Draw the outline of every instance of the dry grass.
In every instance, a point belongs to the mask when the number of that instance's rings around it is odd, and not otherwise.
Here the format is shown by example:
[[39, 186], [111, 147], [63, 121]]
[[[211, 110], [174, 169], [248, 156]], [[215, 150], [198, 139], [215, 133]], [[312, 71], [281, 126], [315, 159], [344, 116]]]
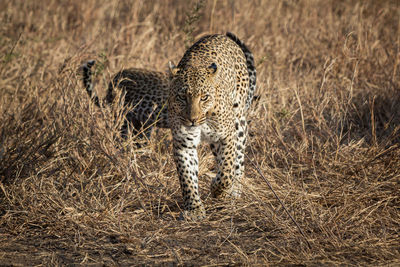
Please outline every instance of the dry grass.
[[[212, 265], [400, 265], [400, 64], [400, 9], [398, 1], [206, 1], [196, 9], [194, 1], [82, 1], [35, 1], [18, 0], [0, 2], [0, 65], [0, 265], [95, 265], [120, 266], [145, 264]], [[170, 132], [159, 130], [147, 149], [134, 149], [134, 140], [119, 141], [117, 123], [112, 122], [116, 111], [97, 109], [88, 99], [76, 71], [84, 60], [95, 58], [99, 61], [97, 90], [102, 91], [112, 74], [124, 67], [142, 67], [164, 71], [169, 59], [178, 62], [188, 41], [210, 32], [222, 33], [229, 30], [237, 34], [252, 50], [257, 61], [259, 100], [252, 110], [244, 197], [234, 202], [214, 200], [208, 196], [214, 161], [207, 148], [202, 146], [200, 168], [202, 196], [207, 207], [207, 219], [198, 223], [178, 221], [181, 203], [180, 189], [171, 153]], [[259, 167], [304, 232], [303, 237], [258, 173], [251, 167], [250, 160]]]

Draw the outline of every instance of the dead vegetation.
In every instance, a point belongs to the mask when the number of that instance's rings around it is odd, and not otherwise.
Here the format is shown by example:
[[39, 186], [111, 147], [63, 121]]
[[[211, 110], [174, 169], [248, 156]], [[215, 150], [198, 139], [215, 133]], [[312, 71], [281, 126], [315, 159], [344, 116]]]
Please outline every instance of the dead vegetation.
[[[0, 78], [0, 264], [5, 265], [91, 265], [121, 266], [146, 264], [199, 265], [400, 265], [400, 134], [400, 9], [398, 1], [216, 1], [190, 2], [182, 0], [160, 1], [53, 1], [18, 1], [1, 1], [0, 45], [1, 59]], [[119, 110], [98, 109], [89, 100], [82, 86], [77, 70], [83, 61], [94, 58], [98, 60], [96, 89], [102, 93], [112, 74], [125, 67], [135, 66], [164, 71], [169, 59], [177, 63], [184, 52], [186, 43], [206, 33], [233, 31], [252, 49], [257, 62], [259, 99], [252, 109], [244, 196], [235, 202], [214, 200], [208, 196], [214, 161], [207, 147], [201, 147], [200, 184], [208, 218], [198, 223], [178, 221], [181, 203], [180, 189], [171, 153], [170, 132], [156, 131], [149, 147], [136, 150], [134, 138], [122, 142], [118, 135], [118, 123], [114, 119]], [[258, 166], [303, 231], [303, 237], [265, 182], [252, 166], [251, 161]]]

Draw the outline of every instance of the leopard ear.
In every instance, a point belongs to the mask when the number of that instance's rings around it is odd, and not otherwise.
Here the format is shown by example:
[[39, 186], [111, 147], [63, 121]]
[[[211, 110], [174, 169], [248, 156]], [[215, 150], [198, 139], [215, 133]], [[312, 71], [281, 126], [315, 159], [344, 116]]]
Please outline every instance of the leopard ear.
[[170, 74], [174, 76], [175, 75], [179, 72], [180, 69], [177, 67], [175, 65], [172, 61], [169, 61], [168, 64], [168, 66]]
[[208, 73], [211, 75], [213, 75], [217, 73], [218, 69], [217, 65], [215, 64], [217, 63], [212, 63], [212, 64], [208, 66]]

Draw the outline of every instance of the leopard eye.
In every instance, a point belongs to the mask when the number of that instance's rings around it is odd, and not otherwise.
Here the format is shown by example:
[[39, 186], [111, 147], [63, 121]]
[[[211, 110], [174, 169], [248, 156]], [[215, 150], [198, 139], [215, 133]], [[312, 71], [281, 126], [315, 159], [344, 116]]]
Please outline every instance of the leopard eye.
[[212, 63], [208, 68], [210, 69], [211, 73], [216, 73], [217, 69], [217, 67], [216, 63]]
[[204, 95], [201, 99], [201, 101], [207, 101], [209, 97], [209, 95]]

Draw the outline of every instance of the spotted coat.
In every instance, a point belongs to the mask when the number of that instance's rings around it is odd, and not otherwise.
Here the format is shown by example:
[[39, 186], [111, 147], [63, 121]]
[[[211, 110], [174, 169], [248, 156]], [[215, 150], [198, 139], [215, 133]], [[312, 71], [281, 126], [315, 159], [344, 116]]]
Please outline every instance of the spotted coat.
[[246, 116], [254, 94], [256, 78], [253, 56], [246, 46], [233, 34], [229, 33], [225, 35], [211, 35], [203, 37], [187, 50], [177, 67], [171, 69], [171, 85], [168, 106], [169, 125], [173, 136], [173, 149], [184, 202], [184, 208], [183, 217], [195, 220], [205, 218], [205, 210], [200, 198], [198, 184], [198, 164], [197, 147], [201, 140], [208, 141], [217, 160], [218, 172], [211, 184], [211, 193], [213, 197], [222, 198], [228, 196], [239, 197], [241, 192], [241, 182], [244, 171], [244, 158], [247, 130], [247, 121]]

